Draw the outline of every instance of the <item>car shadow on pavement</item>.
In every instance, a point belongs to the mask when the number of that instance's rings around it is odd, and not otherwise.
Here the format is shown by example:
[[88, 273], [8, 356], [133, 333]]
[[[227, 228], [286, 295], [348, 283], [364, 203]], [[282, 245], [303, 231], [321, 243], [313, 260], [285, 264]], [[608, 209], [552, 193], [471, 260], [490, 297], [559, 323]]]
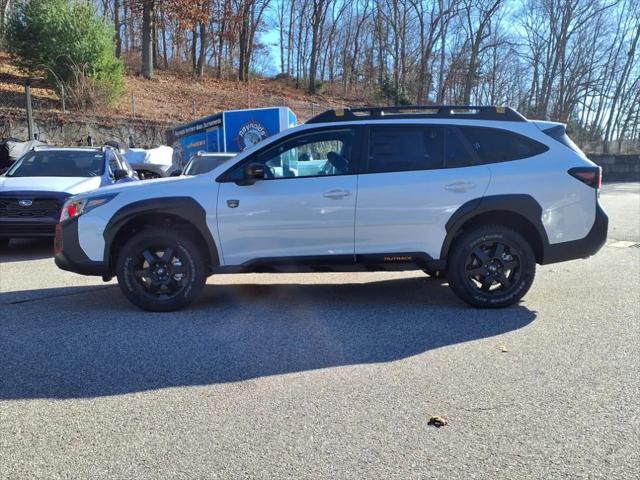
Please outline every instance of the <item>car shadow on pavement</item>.
[[52, 258], [54, 254], [53, 249], [53, 239], [49, 238], [43, 238], [41, 239], [12, 239], [8, 247], [0, 249], [0, 263], [6, 263], [36, 260], [48, 258]]
[[477, 310], [462, 305], [441, 281], [418, 277], [360, 283], [338, 284], [246, 284], [208, 285], [197, 303], [191, 308], [175, 313], [152, 314], [139, 311], [125, 301], [116, 287], [75, 287], [73, 292], [65, 296], [64, 289], [56, 289], [49, 298], [44, 291], [38, 291], [40, 298], [13, 304], [5, 302], [0, 309], [0, 399], [63, 398], [85, 398], [123, 394], [171, 387], [234, 382], [267, 376], [342, 366], [395, 361], [442, 347], [498, 335], [524, 327], [535, 319], [536, 313], [521, 305], [501, 310]]

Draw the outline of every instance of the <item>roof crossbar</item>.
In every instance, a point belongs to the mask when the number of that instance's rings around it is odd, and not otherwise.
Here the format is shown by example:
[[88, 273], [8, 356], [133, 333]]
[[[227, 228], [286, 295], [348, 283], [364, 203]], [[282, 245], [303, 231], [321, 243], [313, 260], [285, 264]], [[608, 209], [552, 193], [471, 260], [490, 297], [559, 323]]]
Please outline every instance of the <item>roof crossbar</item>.
[[360, 121], [382, 119], [407, 119], [438, 118], [513, 121], [520, 122], [527, 121], [525, 117], [510, 107], [492, 106], [446, 105], [411, 105], [407, 106], [374, 106], [328, 110], [310, 119], [305, 123], [322, 123], [348, 121]]

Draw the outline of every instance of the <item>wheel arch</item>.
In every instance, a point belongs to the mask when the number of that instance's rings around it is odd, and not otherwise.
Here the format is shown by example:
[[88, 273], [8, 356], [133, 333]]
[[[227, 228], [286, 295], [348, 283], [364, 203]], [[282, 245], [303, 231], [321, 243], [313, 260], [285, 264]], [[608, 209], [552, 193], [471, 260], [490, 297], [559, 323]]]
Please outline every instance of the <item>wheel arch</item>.
[[499, 224], [513, 229], [522, 235], [530, 244], [534, 252], [537, 263], [543, 263], [545, 256], [545, 252], [549, 243], [547, 235], [542, 222], [542, 208], [536, 200], [529, 195], [495, 195], [472, 200], [464, 204], [454, 213], [445, 226], [447, 232], [441, 250], [440, 259], [446, 260], [456, 240], [461, 234], [478, 225]]
[[218, 252], [214, 241], [206, 222], [206, 213], [203, 207], [191, 197], [171, 197], [147, 199], [126, 205], [116, 212], [107, 224], [103, 235], [105, 242], [104, 258], [110, 271], [114, 271], [118, 253], [120, 249], [129, 238], [137, 232], [150, 227], [166, 228], [170, 231], [178, 231], [189, 236], [200, 248], [207, 263], [207, 270], [210, 274], [219, 263]]

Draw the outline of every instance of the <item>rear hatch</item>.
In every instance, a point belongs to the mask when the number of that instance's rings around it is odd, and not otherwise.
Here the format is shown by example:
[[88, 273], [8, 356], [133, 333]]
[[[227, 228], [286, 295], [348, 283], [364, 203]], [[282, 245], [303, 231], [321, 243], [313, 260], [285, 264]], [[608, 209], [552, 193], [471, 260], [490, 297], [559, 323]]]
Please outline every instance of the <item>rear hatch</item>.
[[566, 147], [570, 149], [582, 158], [588, 161], [590, 165], [571, 168], [568, 172], [573, 177], [598, 191], [601, 187], [602, 183], [602, 169], [589, 160], [585, 153], [570, 139], [566, 132], [566, 125], [558, 122], [540, 121], [537, 120], [532, 122], [544, 133]]

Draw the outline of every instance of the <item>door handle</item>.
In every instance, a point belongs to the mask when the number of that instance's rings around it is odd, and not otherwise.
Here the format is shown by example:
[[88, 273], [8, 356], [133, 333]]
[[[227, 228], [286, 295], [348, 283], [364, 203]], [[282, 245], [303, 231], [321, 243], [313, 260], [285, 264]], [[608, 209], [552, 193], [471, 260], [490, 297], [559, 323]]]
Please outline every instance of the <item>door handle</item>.
[[351, 192], [347, 190], [337, 189], [333, 190], [330, 190], [323, 193], [323, 197], [333, 199], [339, 199], [347, 197], [351, 195]]
[[448, 184], [443, 187], [447, 190], [455, 192], [463, 192], [474, 189], [476, 187], [475, 183], [462, 181], [453, 182]]

